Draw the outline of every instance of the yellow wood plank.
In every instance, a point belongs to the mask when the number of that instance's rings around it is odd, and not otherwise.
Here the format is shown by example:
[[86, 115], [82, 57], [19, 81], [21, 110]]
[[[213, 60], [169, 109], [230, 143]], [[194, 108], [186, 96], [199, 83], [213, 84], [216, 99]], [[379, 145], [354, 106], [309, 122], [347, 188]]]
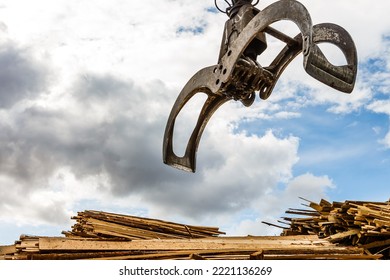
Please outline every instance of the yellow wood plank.
[[344, 238], [359, 234], [360, 232], [360, 230], [358, 229], [353, 229], [343, 232], [331, 235], [325, 239], [328, 240], [333, 241], [333, 242]]

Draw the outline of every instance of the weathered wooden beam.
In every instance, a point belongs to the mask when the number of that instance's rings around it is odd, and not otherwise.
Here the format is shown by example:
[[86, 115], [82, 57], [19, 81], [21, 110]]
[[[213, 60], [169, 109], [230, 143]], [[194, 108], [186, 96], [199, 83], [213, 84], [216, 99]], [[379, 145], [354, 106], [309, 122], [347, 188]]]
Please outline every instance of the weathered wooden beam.
[[151, 251], [174, 250], [206, 250], [210, 249], [217, 250], [255, 250], [278, 249], [291, 249], [314, 250], [320, 250], [326, 247], [331, 247], [333, 251], [343, 250], [343, 248], [339, 248], [327, 241], [316, 239], [315, 241], [297, 237], [294, 239], [290, 238], [286, 239], [280, 238], [276, 239], [243, 237], [244, 238], [233, 238], [226, 237], [222, 238], [189, 239], [185, 240], [180, 239], [152, 240], [116, 241], [105, 241], [61, 238], [39, 238], [39, 249], [41, 252], [50, 251], [128, 251], [132, 250]]

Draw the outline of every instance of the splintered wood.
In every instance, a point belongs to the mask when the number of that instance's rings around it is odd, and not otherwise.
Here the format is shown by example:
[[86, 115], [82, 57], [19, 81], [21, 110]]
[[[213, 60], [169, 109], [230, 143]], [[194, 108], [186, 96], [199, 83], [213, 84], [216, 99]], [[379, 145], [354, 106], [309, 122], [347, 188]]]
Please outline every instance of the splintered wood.
[[377, 202], [355, 201], [335, 202], [331, 203], [323, 199], [317, 203], [301, 198], [308, 203], [306, 206], [315, 210], [299, 209], [289, 209], [286, 213], [288, 214], [306, 216], [300, 218], [282, 217], [283, 221], [277, 221], [284, 225], [282, 226], [264, 222], [263, 223], [284, 229], [282, 235], [288, 236], [299, 235], [316, 235], [330, 242], [340, 244], [357, 246], [364, 249], [371, 254], [381, 254], [388, 258], [390, 257], [390, 202]]

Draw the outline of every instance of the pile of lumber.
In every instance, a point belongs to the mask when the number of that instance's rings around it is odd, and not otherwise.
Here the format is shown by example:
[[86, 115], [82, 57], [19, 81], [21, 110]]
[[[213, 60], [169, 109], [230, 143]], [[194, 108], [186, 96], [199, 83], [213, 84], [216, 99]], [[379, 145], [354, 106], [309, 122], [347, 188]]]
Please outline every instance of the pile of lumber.
[[70, 231], [61, 232], [67, 237], [100, 238], [114, 238], [127, 240], [148, 239], [186, 238], [200, 238], [217, 236], [225, 233], [220, 231], [217, 227], [194, 226], [176, 223], [153, 219], [98, 211], [88, 210], [89, 211], [79, 212], [77, 216], [71, 218], [77, 221]]
[[282, 236], [259, 236], [221, 237], [222, 232], [216, 227], [194, 226], [153, 219], [96, 211], [88, 211], [80, 212], [72, 219], [77, 220], [70, 231], [62, 231], [64, 237], [50, 237], [22, 235], [13, 245], [5, 246], [0, 246], [0, 259], [17, 260], [34, 260], [38, 259], [53, 260], [88, 259], [154, 260], [173, 259], [221, 260], [280, 259], [385, 259], [389, 245], [389, 204], [383, 203], [362, 203], [356, 202], [332, 203], [323, 200], [318, 204], [310, 202], [310, 206], [315, 210], [303, 210], [291, 209], [287, 212], [309, 216], [304, 218], [284, 218], [289, 227], [285, 227]]
[[304, 236], [226, 237], [213, 237], [194, 239], [152, 239], [124, 240], [81, 238], [53, 237], [40, 237], [24, 236], [12, 246], [0, 247], [0, 258], [12, 260], [69, 260], [79, 259], [102, 260], [162, 260], [166, 259], [175, 260], [256, 260], [263, 259], [267, 260], [298, 259], [322, 259], [378, 259], [382, 256], [366, 254], [363, 249], [351, 246], [339, 246], [328, 241], [319, 239], [316, 235]]
[[298, 218], [290, 217], [282, 217], [283, 221], [277, 221], [284, 226], [275, 225], [265, 222], [266, 224], [283, 228], [282, 235], [288, 236], [301, 235], [316, 235], [330, 242], [340, 244], [357, 246], [368, 251], [372, 254], [381, 254], [388, 258], [390, 257], [390, 201], [386, 202], [353, 201], [337, 202], [331, 203], [323, 199], [317, 203], [301, 198], [309, 204], [302, 204], [310, 209], [290, 209], [285, 213], [302, 216]]

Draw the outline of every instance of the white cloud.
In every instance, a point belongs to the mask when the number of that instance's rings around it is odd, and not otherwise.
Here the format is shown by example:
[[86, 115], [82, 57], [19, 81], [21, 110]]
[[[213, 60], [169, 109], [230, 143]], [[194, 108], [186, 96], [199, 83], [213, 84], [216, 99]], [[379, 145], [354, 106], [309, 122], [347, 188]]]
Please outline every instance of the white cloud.
[[305, 209], [305, 207], [299, 204], [300, 202], [299, 197], [316, 202], [323, 198], [327, 198], [327, 190], [335, 187], [331, 179], [327, 176], [316, 176], [310, 173], [306, 173], [290, 179], [287, 183], [285, 189], [281, 190], [273, 190], [264, 197], [256, 201], [253, 205], [251, 218], [246, 218], [243, 214], [239, 223], [232, 227], [228, 227], [229, 233], [235, 235], [245, 235], [249, 234], [254, 235], [259, 235], [263, 234], [272, 235], [280, 235], [281, 229], [269, 226], [261, 223], [263, 221], [275, 224], [279, 224], [277, 222], [281, 216], [287, 216], [283, 213], [289, 208], [296, 208]]
[[388, 100], [378, 100], [371, 102], [367, 107], [367, 108], [377, 113], [380, 113], [390, 115], [390, 101]]
[[0, 178], [0, 193], [2, 198], [1, 200], [0, 209], [2, 213], [0, 217], [1, 221], [23, 225], [28, 224], [32, 225], [47, 224], [67, 224], [67, 222], [71, 213], [67, 208], [62, 195], [58, 196], [50, 195], [48, 190], [44, 191], [42, 189], [37, 191], [26, 189], [24, 185], [10, 177], [2, 175]]
[[[166, 108], [170, 107], [166, 97], [172, 92], [161, 82], [153, 82], [139, 87], [131, 81], [120, 80], [109, 75], [103, 76], [86, 73], [68, 91], [59, 104], [42, 106], [28, 103], [18, 109], [9, 112], [8, 117], [14, 121], [3, 125], [2, 130], [9, 131], [1, 139], [3, 168], [1, 173], [12, 179], [21, 191], [28, 193], [25, 203], [13, 203], [8, 195], [1, 199], [9, 206], [9, 210], [25, 214], [27, 205], [40, 205], [28, 214], [17, 219], [24, 222], [36, 215], [35, 221], [44, 223], [65, 221], [48, 214], [51, 208], [61, 211], [55, 215], [64, 217], [73, 210], [78, 201], [89, 200], [95, 201], [95, 206], [104, 206], [106, 199], [131, 202], [134, 208], [147, 208], [153, 216], [169, 216], [173, 214], [199, 220], [209, 216], [234, 214], [249, 206], [282, 181], [286, 181], [292, 176], [291, 169], [297, 161], [298, 139], [292, 136], [284, 139], [278, 138], [270, 131], [263, 136], [248, 135], [244, 133], [234, 134], [232, 124], [238, 117], [224, 118], [217, 115], [211, 122], [200, 149], [198, 174], [185, 174], [163, 165], [161, 158], [161, 141], [166, 120]], [[7, 187], [5, 183], [0, 188], [5, 192]], [[60, 181], [59, 174], [65, 174]]]
[[[386, 114], [386, 115], [390, 116], [390, 101], [388, 100], [376, 100], [367, 106], [368, 109], [371, 110], [376, 113]], [[390, 148], [390, 129], [389, 131], [384, 138], [379, 141], [382, 145], [388, 149]], [[378, 128], [375, 129], [378, 131]]]
[[385, 138], [380, 141], [380, 143], [384, 145], [386, 148], [390, 149], [390, 131], [386, 134]]
[[312, 201], [317, 201], [325, 196], [324, 195], [326, 188], [333, 188], [334, 185], [331, 179], [326, 176], [315, 176], [312, 174], [308, 173], [299, 176], [290, 181], [285, 191], [288, 198], [294, 195], [299, 197], [303, 197]]
[[[305, 105], [315, 106], [324, 104], [329, 106], [329, 111], [338, 114], [345, 114], [360, 110], [372, 99], [375, 94], [377, 89], [384, 93], [389, 92], [389, 64], [389, 48], [388, 37], [390, 33], [390, 21], [387, 16], [386, 8], [390, 8], [390, 3], [385, 2], [371, 3], [363, 0], [350, 2], [333, 0], [329, 1], [317, 1], [303, 0], [299, 1], [306, 6], [312, 18], [313, 23], [330, 22], [340, 25], [346, 29], [351, 35], [354, 40], [358, 53], [359, 66], [358, 71], [358, 75], [354, 91], [350, 94], [345, 94], [328, 87], [308, 76], [302, 66], [302, 57], [298, 56], [288, 67], [282, 77], [282, 81], [291, 81], [296, 82], [301, 86], [307, 86]], [[362, 67], [372, 58], [379, 58], [387, 62], [378, 73], [372, 73]], [[335, 55], [333, 51], [337, 48], [325, 48], [325, 53], [331, 61], [339, 59], [341, 55]], [[284, 87], [274, 92], [270, 99], [277, 98], [282, 92], [281, 96], [285, 96], [286, 88]], [[265, 7], [276, 1], [267, 0], [269, 1], [260, 1], [261, 7]], [[290, 90], [290, 97], [296, 96], [296, 92]], [[302, 100], [297, 99], [296, 102], [302, 105]], [[336, 53], [340, 53], [339, 49]]]

